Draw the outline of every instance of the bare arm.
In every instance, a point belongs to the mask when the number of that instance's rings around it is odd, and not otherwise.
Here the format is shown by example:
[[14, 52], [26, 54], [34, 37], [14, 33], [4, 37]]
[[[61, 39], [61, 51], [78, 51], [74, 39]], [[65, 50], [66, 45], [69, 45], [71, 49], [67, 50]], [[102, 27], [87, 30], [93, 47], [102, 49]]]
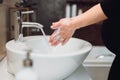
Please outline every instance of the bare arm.
[[73, 26], [74, 24], [74, 27], [78, 28], [85, 27], [92, 24], [97, 23], [106, 19], [107, 19], [107, 18], [103, 12], [101, 8], [100, 4], [98, 4], [94, 6], [87, 11], [82, 14], [72, 18], [70, 19], [73, 19], [71, 23]]
[[100, 4], [98, 4], [94, 6], [87, 11], [82, 14], [75, 17], [69, 18], [71, 19], [66, 18], [62, 19], [57, 22], [53, 23], [51, 27], [53, 29], [58, 29], [59, 27], [59, 30], [54, 32], [50, 37], [50, 38], [49, 42], [52, 43], [50, 44], [56, 46], [57, 44], [62, 43], [63, 46], [69, 39], [73, 34], [74, 33], [76, 29], [81, 29], [79, 28], [85, 27], [92, 24], [102, 21], [106, 19], [107, 19], [107, 18], [103, 12], [101, 8]]

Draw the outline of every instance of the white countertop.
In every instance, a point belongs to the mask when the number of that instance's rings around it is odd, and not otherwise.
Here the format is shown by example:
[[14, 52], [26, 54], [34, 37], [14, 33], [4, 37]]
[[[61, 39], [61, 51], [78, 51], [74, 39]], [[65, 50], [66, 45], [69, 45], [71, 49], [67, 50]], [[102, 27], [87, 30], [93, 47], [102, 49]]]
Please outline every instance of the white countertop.
[[[13, 76], [7, 72], [7, 58], [5, 57], [0, 63], [0, 80], [15, 80]], [[86, 74], [86, 70], [83, 69], [85, 68], [81, 68], [81, 67], [77, 69], [74, 74], [71, 75], [73, 76], [71, 76], [64, 80], [91, 80], [91, 78], [87, 75]]]
[[0, 63], [0, 80], [14, 80], [14, 77], [10, 74], [7, 72], [7, 63], [6, 56]]

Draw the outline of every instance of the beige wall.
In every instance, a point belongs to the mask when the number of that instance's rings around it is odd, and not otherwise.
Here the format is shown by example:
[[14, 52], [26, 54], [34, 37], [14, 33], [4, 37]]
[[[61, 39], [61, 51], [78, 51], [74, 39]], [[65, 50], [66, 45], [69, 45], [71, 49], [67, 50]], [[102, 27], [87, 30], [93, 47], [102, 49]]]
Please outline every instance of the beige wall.
[[3, 4], [5, 4], [11, 6], [11, 7], [14, 6], [14, 3], [20, 0], [3, 0]]
[[0, 61], [6, 54], [5, 46], [7, 39], [7, 31], [8, 25], [9, 15], [8, 17], [9, 12], [9, 10], [8, 12], [9, 7], [14, 7], [14, 3], [19, 0], [3, 0], [3, 2], [4, 3], [0, 4]]
[[0, 5], [0, 60], [5, 54], [5, 45], [7, 37], [6, 38], [7, 33], [6, 35], [7, 31], [7, 17], [8, 7], [7, 9], [6, 5]]

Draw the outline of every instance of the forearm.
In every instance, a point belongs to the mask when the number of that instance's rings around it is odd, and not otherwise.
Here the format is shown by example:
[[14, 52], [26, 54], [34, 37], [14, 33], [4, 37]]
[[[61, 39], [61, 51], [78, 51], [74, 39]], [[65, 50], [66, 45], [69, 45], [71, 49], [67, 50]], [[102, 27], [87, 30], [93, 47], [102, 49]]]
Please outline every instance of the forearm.
[[85, 27], [92, 24], [97, 23], [106, 19], [107, 19], [107, 18], [103, 12], [101, 8], [100, 4], [98, 4], [94, 6], [82, 14], [75, 17], [71, 18], [72, 19], [72, 23], [70, 24], [74, 25], [74, 27], [78, 29], [84, 27]]

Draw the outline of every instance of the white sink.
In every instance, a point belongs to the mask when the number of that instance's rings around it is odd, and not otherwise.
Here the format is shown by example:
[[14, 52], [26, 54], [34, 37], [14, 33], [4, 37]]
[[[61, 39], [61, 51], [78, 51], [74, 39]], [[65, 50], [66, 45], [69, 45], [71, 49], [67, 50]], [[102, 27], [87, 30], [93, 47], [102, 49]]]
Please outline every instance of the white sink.
[[32, 59], [34, 64], [33, 63], [33, 68], [39, 76], [40, 80], [62, 80], [69, 76], [72, 73], [81, 65], [91, 50], [92, 49], [92, 45], [88, 42], [84, 40], [75, 38], [71, 38], [64, 46], [59, 45], [56, 47], [51, 47], [47, 45], [43, 36], [30, 36], [28, 37], [24, 37], [24, 42], [16, 42], [13, 40], [9, 41], [6, 43], [7, 57], [7, 67], [8, 65], [7, 69], [9, 73], [15, 74], [23, 68], [22, 63], [22, 62], [25, 57], [26, 53], [27, 52], [23, 50], [27, 47], [24, 46], [26, 45], [32, 49], [31, 56]]

